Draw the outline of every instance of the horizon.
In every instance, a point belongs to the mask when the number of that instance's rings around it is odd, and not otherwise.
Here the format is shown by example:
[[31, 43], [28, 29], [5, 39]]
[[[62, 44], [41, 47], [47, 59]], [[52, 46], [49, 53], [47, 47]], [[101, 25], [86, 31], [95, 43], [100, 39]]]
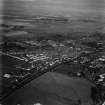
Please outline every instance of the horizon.
[[89, 16], [104, 16], [105, 12], [104, 13], [105, 9], [105, 6], [104, 8], [105, 2], [105, 0], [99, 0], [101, 1], [97, 0], [4, 0], [3, 3], [3, 14], [9, 13], [12, 14], [10, 13], [17, 14], [15, 13], [19, 14], [23, 14], [29, 16], [41, 15], [56, 16], [63, 16], [67, 17], [76, 16], [80, 16], [84, 15]]

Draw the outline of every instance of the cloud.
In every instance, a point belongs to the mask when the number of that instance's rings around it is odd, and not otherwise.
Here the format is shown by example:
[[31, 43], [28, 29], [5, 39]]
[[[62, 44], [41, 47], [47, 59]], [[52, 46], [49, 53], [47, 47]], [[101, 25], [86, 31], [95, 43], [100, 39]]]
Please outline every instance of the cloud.
[[73, 13], [77, 14], [82, 13], [88, 14], [89, 13], [95, 14], [99, 14], [99, 15], [103, 13], [105, 10], [105, 0], [2, 0], [4, 1], [11, 2], [9, 3], [5, 3], [6, 7], [5, 9], [8, 11], [9, 8], [10, 11], [17, 10], [15, 11], [23, 12], [24, 10], [24, 13], [32, 15], [37, 14], [56, 14], [67, 15], [71, 15]]
[[22, 1], [32, 1], [33, 2], [38, 0], [19, 0]]

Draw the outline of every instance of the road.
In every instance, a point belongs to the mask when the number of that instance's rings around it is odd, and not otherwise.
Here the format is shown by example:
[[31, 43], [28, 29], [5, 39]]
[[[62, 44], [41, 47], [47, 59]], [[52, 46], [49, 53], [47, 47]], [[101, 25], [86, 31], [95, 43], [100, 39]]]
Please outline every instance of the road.
[[25, 61], [25, 60], [19, 57], [8, 54], [4, 52], [0, 51], [1, 56], [2, 55], [5, 55], [19, 60], [24, 61]]

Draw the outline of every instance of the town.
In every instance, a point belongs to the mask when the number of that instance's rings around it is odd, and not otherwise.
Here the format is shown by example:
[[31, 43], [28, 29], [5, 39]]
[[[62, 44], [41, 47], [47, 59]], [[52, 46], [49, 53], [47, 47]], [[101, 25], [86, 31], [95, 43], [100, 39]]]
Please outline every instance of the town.
[[98, 97], [96, 103], [100, 103], [105, 102], [105, 40], [101, 40], [105, 37], [105, 35], [101, 33], [93, 33], [93, 35], [83, 36], [77, 39], [77, 38], [72, 37], [68, 36], [64, 36], [61, 34], [54, 35], [50, 36], [46, 33], [45, 37], [41, 36], [36, 37], [34, 38], [26, 37], [21, 38], [17, 37], [18, 38], [13, 38], [9, 35], [26, 35], [30, 35], [30, 34], [22, 25], [18, 26], [13, 25], [13, 26], [5, 24], [1, 24], [0, 28], [1, 26], [3, 29], [5, 35], [5, 32], [7, 36], [4, 36], [3, 42], [0, 43], [0, 56], [2, 60], [2, 66], [1, 68], [3, 69], [1, 77], [3, 81], [3, 98], [4, 98], [9, 95], [12, 91], [20, 87], [34, 79], [47, 72], [57, 72], [55, 68], [63, 64], [66, 65], [72, 65], [72, 66], [69, 71], [65, 71], [67, 75], [71, 77], [75, 77], [84, 78], [90, 81], [96, 85], [99, 91], [100, 97]]

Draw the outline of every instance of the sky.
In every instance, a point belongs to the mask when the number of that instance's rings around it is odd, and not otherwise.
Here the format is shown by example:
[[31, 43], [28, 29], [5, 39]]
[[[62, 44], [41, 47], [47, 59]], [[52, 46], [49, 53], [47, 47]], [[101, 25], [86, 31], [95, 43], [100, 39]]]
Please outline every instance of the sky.
[[69, 15], [76, 13], [74, 14], [79, 13], [92, 14], [103, 15], [105, 10], [105, 0], [4, 0], [4, 5], [5, 5], [4, 9], [7, 9], [11, 11], [14, 9], [18, 9], [17, 11], [23, 12], [22, 11], [27, 14], [39, 14], [52, 15], [71, 16]]

